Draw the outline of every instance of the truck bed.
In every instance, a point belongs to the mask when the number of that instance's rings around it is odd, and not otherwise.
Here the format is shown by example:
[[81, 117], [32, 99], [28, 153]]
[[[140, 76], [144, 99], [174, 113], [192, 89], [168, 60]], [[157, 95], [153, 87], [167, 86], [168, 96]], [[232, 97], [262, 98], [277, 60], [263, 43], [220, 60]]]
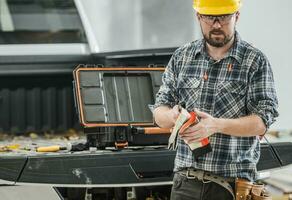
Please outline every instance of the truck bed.
[[[61, 140], [49, 140], [41, 139], [31, 140], [22, 138], [20, 147], [9, 152], [1, 152], [0, 155], [0, 182], [4, 184], [18, 185], [33, 184], [44, 184], [56, 187], [124, 187], [133, 186], [164, 185], [171, 184], [173, 164], [175, 156], [175, 151], [170, 151], [164, 146], [149, 146], [145, 147], [139, 146], [134, 146], [118, 150], [114, 148], [107, 148], [103, 150], [97, 150], [95, 147], [88, 150], [77, 152], [73, 152], [66, 150], [44, 153], [40, 152], [36, 152], [34, 147], [39, 146], [59, 145], [63, 146], [67, 145], [71, 141]], [[260, 160], [257, 166], [259, 171], [267, 170], [291, 164], [292, 160], [291, 156], [289, 155], [292, 150], [292, 143], [288, 142], [274, 143], [272, 147], [265, 143], [261, 145], [261, 155]], [[82, 137], [70, 143], [85, 142], [85, 138]], [[1, 142], [0, 146], [14, 144], [18, 141], [12, 141], [9, 143]], [[281, 159], [280, 163], [272, 148], [276, 150]]]

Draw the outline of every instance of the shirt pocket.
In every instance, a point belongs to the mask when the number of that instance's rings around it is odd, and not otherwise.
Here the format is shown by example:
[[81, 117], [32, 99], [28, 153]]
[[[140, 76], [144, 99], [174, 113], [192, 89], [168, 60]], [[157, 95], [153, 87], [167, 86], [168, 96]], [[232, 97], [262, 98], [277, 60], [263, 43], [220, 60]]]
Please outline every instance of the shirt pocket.
[[247, 86], [245, 82], [239, 81], [224, 81], [217, 84], [215, 101], [214, 110], [214, 117], [229, 118], [236, 118], [241, 116], [246, 115], [246, 102]]
[[179, 102], [181, 105], [185, 105], [185, 108], [188, 110], [194, 110], [194, 109], [199, 107], [200, 101], [199, 103], [202, 83], [202, 79], [200, 78], [195, 77], [191, 76], [181, 76], [179, 79], [177, 87], [179, 96]]

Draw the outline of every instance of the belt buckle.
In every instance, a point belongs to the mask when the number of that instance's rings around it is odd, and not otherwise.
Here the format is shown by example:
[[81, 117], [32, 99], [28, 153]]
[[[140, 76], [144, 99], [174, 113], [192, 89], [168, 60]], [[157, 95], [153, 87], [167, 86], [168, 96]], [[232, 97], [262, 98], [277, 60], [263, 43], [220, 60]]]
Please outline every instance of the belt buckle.
[[186, 175], [187, 179], [197, 179], [197, 177], [190, 174], [190, 170], [189, 169], [186, 171]]
[[188, 169], [186, 175], [188, 179], [196, 179], [200, 181], [203, 181], [204, 179], [204, 172], [202, 171], [193, 170], [193, 174], [195, 175], [192, 175], [192, 169]]

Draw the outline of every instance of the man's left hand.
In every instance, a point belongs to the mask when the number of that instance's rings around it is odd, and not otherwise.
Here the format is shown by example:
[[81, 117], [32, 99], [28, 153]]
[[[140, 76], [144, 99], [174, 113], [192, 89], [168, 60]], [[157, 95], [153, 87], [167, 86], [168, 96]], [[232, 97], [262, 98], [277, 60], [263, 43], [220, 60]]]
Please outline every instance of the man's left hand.
[[207, 113], [199, 111], [200, 110], [195, 110], [196, 113], [199, 118], [200, 116], [200, 122], [192, 126], [187, 129], [180, 135], [183, 140], [184, 140], [186, 144], [189, 144], [194, 142], [198, 142], [216, 133], [216, 118], [213, 117]]

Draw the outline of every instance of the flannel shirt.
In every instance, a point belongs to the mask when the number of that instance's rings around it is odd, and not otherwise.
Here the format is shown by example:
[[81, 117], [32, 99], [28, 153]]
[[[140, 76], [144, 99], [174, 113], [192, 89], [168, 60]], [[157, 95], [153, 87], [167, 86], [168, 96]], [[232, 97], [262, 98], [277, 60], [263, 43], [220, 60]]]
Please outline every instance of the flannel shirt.
[[[275, 90], [272, 70], [269, 62], [264, 54], [259, 50], [241, 39], [236, 31], [234, 43], [224, 58], [220, 60], [213, 60], [206, 52], [204, 39], [199, 40], [189, 43], [175, 51], [167, 66], [162, 78], [162, 85], [156, 96], [155, 108], [162, 105], [167, 105], [171, 107], [178, 104], [184, 104], [189, 111], [194, 110], [195, 108], [208, 113], [214, 117], [219, 118], [237, 118], [253, 114], [259, 115], [268, 129], [278, 115], [277, 109], [278, 103]], [[260, 144], [258, 136], [248, 137], [240, 137], [232, 136], [220, 133], [216, 133], [208, 138], [213, 150], [209, 153], [196, 159], [193, 158], [192, 153], [188, 146], [178, 136], [178, 147], [175, 162], [174, 172], [186, 168], [191, 167], [211, 172], [224, 177], [238, 177], [253, 180], [257, 179], [257, 174], [256, 165], [260, 156]]]

